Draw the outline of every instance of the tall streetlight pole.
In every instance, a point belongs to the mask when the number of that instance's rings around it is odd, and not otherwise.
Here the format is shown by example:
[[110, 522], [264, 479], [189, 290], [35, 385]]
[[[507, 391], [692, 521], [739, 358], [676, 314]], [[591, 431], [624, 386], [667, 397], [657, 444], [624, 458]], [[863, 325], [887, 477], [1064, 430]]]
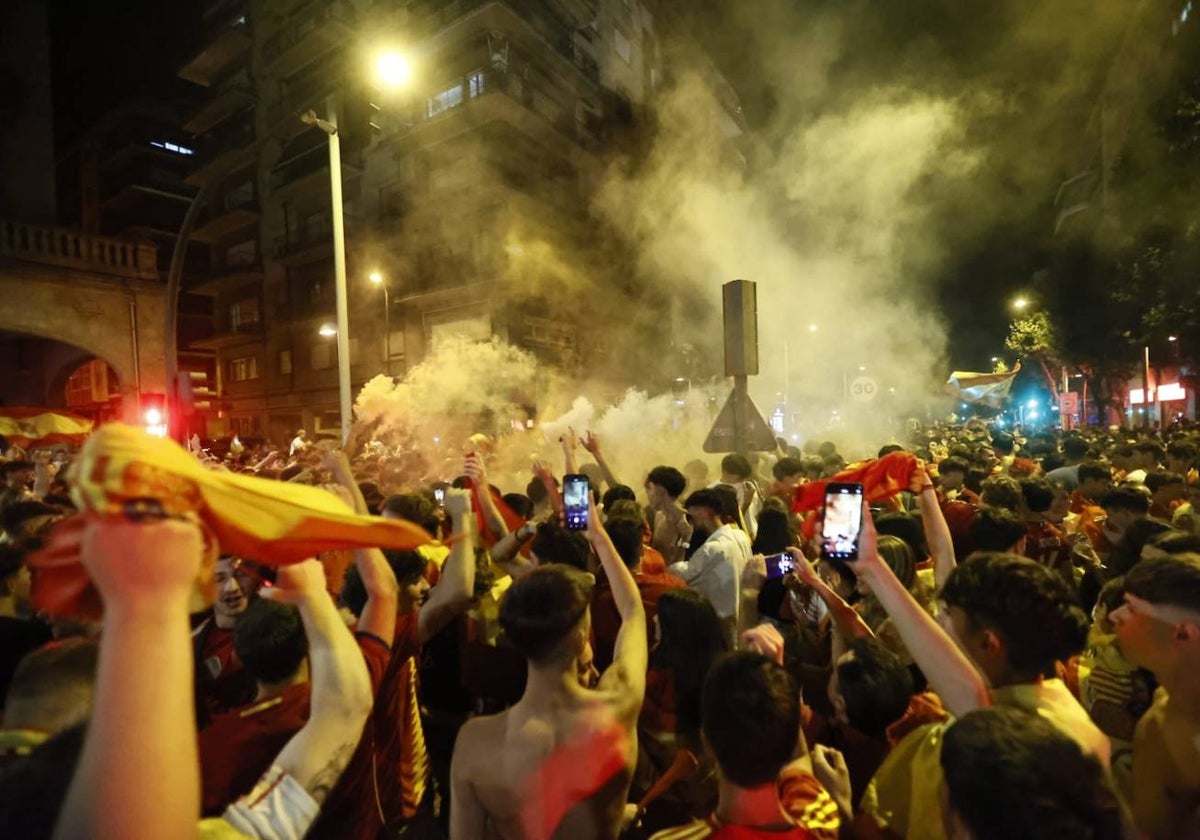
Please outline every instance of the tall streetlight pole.
[[385, 279], [381, 272], [375, 271], [369, 275], [370, 282], [382, 288], [384, 300], [385, 352], [385, 363], [387, 374], [391, 376], [390, 327], [390, 310], [389, 293]]

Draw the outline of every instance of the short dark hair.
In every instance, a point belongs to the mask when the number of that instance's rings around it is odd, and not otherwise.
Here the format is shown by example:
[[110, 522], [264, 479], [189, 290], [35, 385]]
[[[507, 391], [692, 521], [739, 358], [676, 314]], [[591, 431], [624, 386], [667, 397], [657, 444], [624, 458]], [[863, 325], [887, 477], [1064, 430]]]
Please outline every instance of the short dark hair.
[[1162, 446], [1152, 441], [1147, 441], [1143, 440], [1134, 444], [1132, 448], [1135, 452], [1146, 455], [1152, 455], [1155, 459], [1157, 464], [1163, 460], [1165, 453]]
[[738, 787], [754, 788], [773, 783], [781, 771], [793, 758], [800, 735], [800, 689], [790, 673], [766, 657], [751, 652], [737, 652], [722, 658], [713, 665], [703, 687], [701, 706], [702, 731], [725, 778]]
[[1072, 435], [1064, 438], [1062, 444], [1062, 451], [1065, 456], [1072, 459], [1080, 460], [1086, 457], [1089, 451], [1088, 443], [1083, 438]]
[[948, 606], [962, 608], [972, 626], [996, 632], [1006, 643], [1009, 667], [1020, 678], [1028, 681], [1055, 675], [1055, 663], [1080, 652], [1086, 642], [1088, 619], [1073, 593], [1059, 575], [1032, 560], [1011, 554], [977, 552], [953, 570], [942, 587], [941, 598]]
[[548, 490], [540, 479], [534, 478], [527, 483], [525, 494], [535, 506], [549, 499], [549, 495]]
[[531, 551], [537, 555], [540, 563], [564, 564], [586, 572], [589, 566], [590, 547], [585, 537], [579, 531], [570, 531], [555, 522], [546, 522], [539, 525], [530, 546]]
[[1188, 440], [1177, 440], [1172, 442], [1167, 446], [1166, 451], [1168, 455], [1175, 459], [1186, 461], [1190, 463], [1194, 463], [1200, 454], [1195, 443]]
[[1016, 514], [1007, 509], [984, 505], [978, 511], [970, 526], [971, 543], [977, 551], [990, 552], [1009, 552], [1026, 533], [1026, 526]]
[[1145, 477], [1144, 483], [1149, 490], [1153, 493], [1158, 491], [1168, 486], [1176, 484], [1181, 485], [1186, 485], [1186, 481], [1185, 477], [1179, 474], [1165, 470], [1157, 470], [1148, 473]]
[[669, 466], [661, 465], [653, 468], [647, 475], [646, 483], [652, 483], [662, 487], [669, 497], [673, 499], [682, 494], [687, 484], [686, 477], [676, 468]]
[[1054, 485], [1045, 478], [1027, 478], [1020, 481], [1021, 490], [1025, 506], [1033, 513], [1043, 513], [1049, 510], [1053, 503], [1055, 492]]
[[62, 511], [41, 501], [31, 499], [13, 502], [6, 506], [0, 514], [0, 524], [5, 532], [11, 536], [17, 534], [24, 523], [29, 520], [41, 517], [62, 515]]
[[381, 511], [385, 513], [389, 513], [420, 526], [433, 535], [437, 531], [439, 523], [435, 502], [420, 493], [404, 493], [389, 496], [384, 502]]
[[1000, 432], [993, 435], [992, 440], [993, 448], [998, 452], [1006, 456], [1013, 453], [1015, 446], [1015, 442], [1012, 436], [1004, 432]]
[[901, 452], [905, 451], [904, 447], [898, 444], [885, 444], [877, 451], [877, 458], [882, 458], [885, 456], [894, 452]]
[[89, 716], [98, 660], [98, 644], [91, 639], [71, 638], [45, 645], [25, 655], [15, 669], [5, 698], [4, 727], [12, 729], [30, 729], [54, 733], [85, 720]]
[[722, 496], [717, 493], [715, 488], [703, 488], [690, 494], [684, 504], [685, 508], [701, 507], [711, 509], [718, 517], [726, 514], [726, 504]]
[[839, 686], [849, 723], [857, 730], [870, 737], [883, 738], [888, 727], [905, 715], [914, 689], [912, 674], [902, 660], [873, 637], [852, 639], [848, 645], [853, 658], [839, 660], [836, 664]]
[[636, 494], [634, 490], [626, 485], [614, 485], [604, 491], [601, 501], [602, 508], [607, 515], [614, 503], [621, 500], [625, 500], [636, 501]]
[[534, 511], [534, 506], [532, 500], [526, 495], [519, 493], [507, 493], [502, 496], [502, 501], [515, 513], [523, 519], [529, 520], [533, 515]]
[[626, 567], [632, 570], [637, 569], [642, 560], [644, 545], [644, 529], [640, 523], [627, 519], [609, 519], [605, 526], [609, 537]]
[[997, 475], [986, 479], [982, 483], [981, 496], [985, 504], [1002, 507], [1015, 512], [1019, 511], [1023, 498], [1022, 490], [1019, 482], [1010, 476]]
[[307, 637], [297, 608], [264, 598], [255, 598], [241, 615], [234, 630], [234, 650], [245, 669], [254, 679], [264, 683], [277, 683], [294, 675], [304, 660], [308, 650]]
[[1125, 576], [1125, 591], [1154, 604], [1165, 605], [1200, 612], [1200, 554], [1184, 553], [1162, 558], [1144, 560], [1133, 566]]
[[15, 460], [0, 464], [0, 476], [7, 477], [8, 473], [30, 470], [34, 470], [35, 466], [32, 462], [25, 460]]
[[966, 714], [946, 730], [940, 760], [951, 806], [977, 840], [996, 840], [1018, 837], [1034, 840], [1086, 837], [1098, 840], [1116, 840], [1123, 836], [1119, 804], [1102, 766], [1094, 756], [1085, 754], [1077, 743], [1042, 716], [1018, 708], [997, 706]]
[[1200, 534], [1186, 532], [1173, 528], [1168, 531], [1153, 535], [1145, 542], [1170, 555], [1200, 553]]
[[1132, 487], [1118, 486], [1108, 491], [1099, 501], [1100, 506], [1107, 511], [1115, 510], [1133, 513], [1139, 515], [1148, 515], [1151, 502], [1145, 493]]
[[[430, 561], [426, 556], [415, 550], [384, 549], [383, 554], [399, 585], [406, 586], [414, 584], [426, 574]], [[360, 616], [365, 607], [368, 595], [358, 568], [355, 564], [346, 570], [339, 596], [339, 603], [356, 616]]]
[[805, 467], [804, 463], [801, 459], [792, 457], [782, 457], [776, 462], [772, 468], [772, 475], [778, 482], [788, 477], [805, 473]]
[[902, 511], [888, 511], [878, 515], [874, 520], [877, 533], [881, 535], [889, 535], [897, 537], [905, 542], [919, 561], [929, 556], [929, 551], [922, 524], [916, 516]]
[[4, 581], [18, 573], [25, 564], [26, 553], [23, 547], [12, 543], [0, 543], [0, 581]]
[[722, 459], [721, 466], [722, 473], [736, 476], [744, 480], [749, 478], [752, 474], [752, 468], [750, 462], [745, 456], [736, 453], [732, 453], [727, 455]]
[[963, 458], [952, 456], [943, 459], [938, 465], [938, 472], [940, 476], [951, 472], [960, 472], [966, 475], [968, 468], [968, 464]]
[[613, 502], [611, 506], [606, 512], [606, 525], [617, 520], [625, 520], [637, 523], [641, 528], [648, 525], [645, 509], [640, 506], [636, 500], [620, 499]]
[[1093, 461], [1081, 463], [1078, 467], [1078, 479], [1080, 483], [1093, 480], [1111, 479], [1112, 475], [1112, 471], [1110, 466], [1104, 463]]
[[565, 638], [579, 623], [591, 603], [594, 584], [591, 576], [575, 568], [559, 564], [536, 567], [515, 581], [502, 598], [499, 613], [500, 624], [510, 642], [535, 665], [547, 662], [555, 656]]

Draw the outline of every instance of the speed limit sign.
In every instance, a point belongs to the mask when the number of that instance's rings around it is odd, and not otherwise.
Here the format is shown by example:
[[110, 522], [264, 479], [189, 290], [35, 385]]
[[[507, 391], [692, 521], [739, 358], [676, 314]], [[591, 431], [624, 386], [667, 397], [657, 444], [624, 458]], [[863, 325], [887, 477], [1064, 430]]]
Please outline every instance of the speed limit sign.
[[854, 379], [850, 384], [850, 396], [854, 401], [861, 402], [869, 402], [875, 399], [878, 391], [878, 386], [876, 380], [871, 377], [865, 376], [861, 376]]

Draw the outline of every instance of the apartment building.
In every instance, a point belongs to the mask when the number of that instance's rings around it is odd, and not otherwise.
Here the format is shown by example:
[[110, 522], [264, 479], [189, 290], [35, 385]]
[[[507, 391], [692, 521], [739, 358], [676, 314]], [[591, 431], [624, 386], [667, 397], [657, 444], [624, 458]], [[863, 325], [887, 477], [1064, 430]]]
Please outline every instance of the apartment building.
[[[320, 333], [335, 317], [328, 135], [298, 119], [308, 109], [338, 122], [342, 161], [353, 389], [379, 373], [400, 376], [447, 336], [503, 337], [570, 371], [602, 348], [603, 327], [574, 296], [594, 270], [638, 283], [589, 207], [610, 153], [634, 143], [662, 79], [661, 32], [647, 0], [211, 0], [204, 9], [204, 44], [179, 74], [206, 89], [205, 101], [185, 125], [194, 138], [195, 166], [187, 180], [194, 188], [216, 184], [206, 217], [193, 236], [211, 250], [211, 275], [190, 290], [212, 296], [216, 334], [201, 345], [215, 352], [218, 417], [209, 432], [286, 440], [299, 428], [335, 434], [338, 427], [337, 341]], [[382, 49], [399, 49], [413, 64], [412, 80], [401, 89], [383, 88], [372, 75], [373, 62]]]

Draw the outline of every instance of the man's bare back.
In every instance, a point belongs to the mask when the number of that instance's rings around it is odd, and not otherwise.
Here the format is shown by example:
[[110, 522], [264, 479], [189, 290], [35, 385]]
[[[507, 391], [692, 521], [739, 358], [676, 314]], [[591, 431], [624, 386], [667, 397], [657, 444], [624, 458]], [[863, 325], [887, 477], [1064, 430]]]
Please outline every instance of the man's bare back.
[[469, 721], [460, 734], [454, 769], [454, 796], [473, 797], [480, 811], [485, 812], [491, 828], [489, 835], [511, 840], [614, 838], [618, 834], [637, 753], [635, 730], [636, 715], [619, 709], [621, 694], [568, 686], [553, 696], [530, 702], [528, 696], [506, 712]]

